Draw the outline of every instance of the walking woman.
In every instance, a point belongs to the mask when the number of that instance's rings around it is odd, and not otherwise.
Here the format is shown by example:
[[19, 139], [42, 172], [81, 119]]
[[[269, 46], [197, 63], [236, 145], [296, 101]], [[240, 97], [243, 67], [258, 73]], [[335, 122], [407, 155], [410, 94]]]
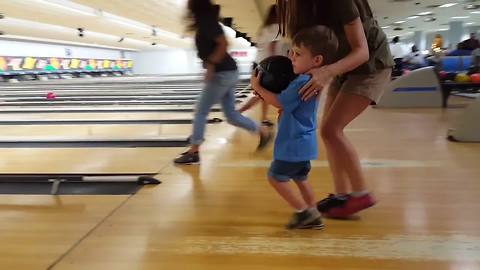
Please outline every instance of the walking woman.
[[331, 64], [311, 71], [312, 79], [304, 88], [300, 90], [303, 99], [315, 98], [325, 87], [329, 86], [324, 111], [320, 133], [326, 148], [327, 156], [334, 181], [335, 193], [320, 201], [317, 206], [320, 212], [326, 216], [334, 218], [347, 218], [352, 215], [375, 204], [375, 199], [368, 191], [357, 152], [352, 144], [344, 134], [344, 128], [366, 110], [371, 103], [378, 101], [386, 85], [390, 80], [391, 68], [394, 64], [390, 53], [386, 36], [375, 20], [367, 0], [277, 0], [282, 34], [292, 37], [302, 29], [316, 25], [324, 25], [333, 29], [339, 40], [339, 48], [335, 62]]
[[218, 21], [220, 9], [219, 6], [212, 4], [211, 0], [188, 0], [188, 6], [189, 18], [191, 21], [190, 30], [195, 31], [195, 43], [198, 53], [198, 57], [203, 61], [203, 65], [206, 70], [205, 77], [205, 85], [199, 98], [196, 104], [193, 126], [193, 130], [190, 140], [191, 148], [173, 161], [178, 164], [191, 164], [200, 162], [200, 156], [199, 152], [201, 143], [204, 141], [204, 136], [207, 119], [210, 110], [214, 104], [220, 103], [228, 122], [233, 125], [240, 127], [258, 135], [261, 138], [257, 149], [262, 149], [270, 142], [272, 136], [268, 128], [262, 126], [250, 119], [240, 114], [235, 107], [235, 93], [237, 81], [239, 76], [236, 63], [227, 51], [228, 45], [227, 40], [221, 27]]

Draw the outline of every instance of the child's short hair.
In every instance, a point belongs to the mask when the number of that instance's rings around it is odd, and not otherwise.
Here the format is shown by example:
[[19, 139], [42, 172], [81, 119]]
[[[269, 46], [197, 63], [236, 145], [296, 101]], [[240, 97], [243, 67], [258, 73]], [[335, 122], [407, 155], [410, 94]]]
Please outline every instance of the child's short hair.
[[335, 60], [338, 47], [338, 40], [334, 32], [329, 28], [325, 26], [320, 25], [312, 27], [300, 31], [294, 36], [293, 41], [293, 45], [298, 46], [302, 45], [308, 49], [313, 55], [320, 55], [324, 58], [323, 64], [332, 64]]

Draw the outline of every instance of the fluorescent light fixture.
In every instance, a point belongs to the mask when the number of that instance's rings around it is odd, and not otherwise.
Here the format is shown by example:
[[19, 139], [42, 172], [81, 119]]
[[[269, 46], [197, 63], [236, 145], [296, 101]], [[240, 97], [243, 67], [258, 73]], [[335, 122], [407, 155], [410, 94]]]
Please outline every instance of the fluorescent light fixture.
[[136, 28], [136, 29], [148, 32], [152, 31], [151, 30], [151, 28], [144, 27], [139, 25], [124, 21], [125, 20], [121, 20], [113, 18], [108, 18], [108, 20], [124, 26], [132, 28]]
[[440, 6], [438, 7], [440, 8], [446, 8], [454, 6], [458, 4], [459, 3], [446, 3], [448, 4], [444, 4]]
[[469, 12], [472, 14], [480, 14], [480, 11], [471, 11], [473, 12]]
[[103, 12], [103, 17], [109, 20], [110, 21], [123, 25], [127, 27], [133, 28], [150, 33], [152, 33], [153, 29], [156, 35], [157, 36], [161, 36], [174, 39], [183, 39], [178, 34], [160, 29], [132, 20], [128, 19], [105, 12]]
[[406, 18], [409, 20], [419, 18], [419, 16], [414, 15], [416, 16], [410, 16]]
[[383, 26], [380, 28], [385, 29], [387, 29], [391, 27], [389, 26]]
[[471, 22], [467, 22], [469, 23], [466, 23], [466, 25], [473, 25], [475, 23]]
[[60, 2], [56, 2], [45, 0], [35, 0], [38, 2], [42, 4], [51, 6], [57, 8], [63, 9], [72, 12], [88, 16], [96, 16], [95, 13], [91, 12], [89, 12], [68, 6], [67, 3], [70, 4], [72, 4], [66, 1], [65, 1], [60, 4]]
[[451, 19], [467, 19], [471, 17], [468, 16], [453, 16], [455, 17], [451, 17]]
[[396, 21], [395, 24], [401, 24], [407, 22], [403, 20], [399, 20], [401, 21]]
[[424, 16], [432, 14], [432, 12], [430, 11], [426, 11], [428, 12], [423, 12], [417, 14], [420, 16]]
[[447, 28], [441, 28], [439, 29], [435, 30], [437, 31], [446, 31], [450, 29]]
[[[77, 29], [56, 25], [41, 23], [27, 20], [12, 18], [7, 18], [2, 20], [2, 24], [8, 27], [12, 27], [15, 29], [29, 29], [34, 32], [41, 36], [41, 38], [46, 39], [50, 36], [51, 37], [64, 37], [68, 39], [70, 37], [75, 37], [78, 31]], [[86, 37], [90, 39], [84, 43], [77, 43], [80, 44], [84, 44], [88, 42], [93, 40], [97, 40], [103, 43], [108, 43], [115, 44], [118, 40], [118, 36], [111, 35], [97, 32], [85, 31]], [[136, 43], [134, 45], [146, 46], [147, 42], [139, 40], [129, 38], [125, 38], [123, 42], [127, 46], [132, 45], [132, 43]], [[58, 43], [73, 42], [72, 41], [67, 41], [57, 41]], [[111, 47], [117, 47], [115, 46], [108, 46]]]

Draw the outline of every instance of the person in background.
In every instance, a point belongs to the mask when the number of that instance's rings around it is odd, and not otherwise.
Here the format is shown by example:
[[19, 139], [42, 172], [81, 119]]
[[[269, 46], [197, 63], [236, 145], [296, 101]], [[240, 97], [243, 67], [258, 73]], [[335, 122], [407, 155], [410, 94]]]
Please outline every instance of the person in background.
[[[256, 40], [257, 46], [257, 54], [252, 69], [254, 71], [258, 64], [264, 59], [270, 56], [277, 55], [288, 55], [285, 51], [285, 43], [281, 39], [279, 32], [278, 18], [276, 5], [271, 5], [269, 9], [268, 13], [262, 26], [258, 33]], [[238, 111], [242, 113], [250, 109], [259, 102], [261, 102], [262, 106], [261, 116], [262, 124], [268, 126], [273, 126], [273, 123], [268, 118], [268, 109], [269, 105], [258, 96], [252, 96]]]
[[261, 150], [271, 141], [272, 137], [271, 131], [266, 127], [260, 125], [248, 118], [244, 116], [235, 109], [235, 94], [236, 86], [239, 75], [236, 63], [232, 57], [227, 53], [228, 43], [221, 26], [218, 21], [219, 20], [220, 6], [212, 4], [211, 0], [188, 0], [189, 19], [193, 22], [188, 29], [195, 31], [195, 43], [198, 53], [198, 57], [203, 61], [203, 65], [206, 69], [205, 78], [205, 85], [197, 101], [195, 111], [192, 134], [190, 137], [190, 149], [174, 159], [174, 163], [179, 164], [192, 164], [200, 162], [200, 146], [204, 139], [205, 128], [207, 121], [207, 117], [213, 105], [217, 103], [221, 103], [223, 111], [229, 123], [259, 135], [260, 139], [257, 150]]
[[420, 68], [425, 66], [425, 60], [423, 55], [422, 54], [414, 44], [411, 48], [411, 52], [403, 58], [407, 69], [412, 70]]
[[476, 38], [476, 34], [474, 33], [470, 33], [470, 35], [469, 39], [467, 39], [461, 42], [460, 44], [460, 48], [464, 50], [467, 50], [472, 51], [478, 48], [480, 48], [480, 41]]
[[390, 49], [395, 65], [393, 71], [393, 75], [395, 76], [399, 76], [403, 74], [403, 67], [404, 57], [406, 54], [404, 49], [404, 45], [400, 42], [400, 38], [397, 36], [392, 39], [392, 41], [390, 45]]

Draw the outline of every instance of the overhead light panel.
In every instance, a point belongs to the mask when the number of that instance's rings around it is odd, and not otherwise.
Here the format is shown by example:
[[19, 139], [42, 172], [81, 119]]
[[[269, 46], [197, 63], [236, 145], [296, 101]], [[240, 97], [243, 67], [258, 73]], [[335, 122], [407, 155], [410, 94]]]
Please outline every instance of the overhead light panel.
[[70, 1], [57, 2], [56, 0], [55, 2], [47, 0], [34, 0], [42, 4], [57, 8], [76, 13], [87, 16], [96, 16], [96, 14], [92, 12], [90, 12], [76, 8], [68, 6], [68, 5], [72, 5]]
[[465, 6], [464, 5], [464, 9], [468, 10], [477, 9], [480, 7], [480, 5], [476, 4], [469, 4]]
[[142, 31], [151, 33], [152, 36], [163, 36], [169, 38], [178, 39], [182, 39], [178, 34], [160, 29], [144, 24], [131, 20], [118, 16], [105, 12], [103, 12], [103, 17], [109, 20], [118, 24], [124, 25], [124, 26], [137, 29]]
[[452, 7], [458, 4], [459, 3], [448, 3], [446, 4], [440, 5], [439, 8], [447, 8]]
[[406, 18], [409, 20], [416, 19], [420, 17], [418, 16], [414, 15], [416, 16], [410, 16]]
[[471, 17], [468, 16], [453, 16], [455, 17], [451, 17], [451, 19], [467, 19]]
[[418, 13], [419, 16], [425, 16], [433, 14], [433, 12], [429, 11], [425, 12]]
[[401, 20], [394, 23], [397, 24], [401, 24], [406, 22], [407, 21]]

